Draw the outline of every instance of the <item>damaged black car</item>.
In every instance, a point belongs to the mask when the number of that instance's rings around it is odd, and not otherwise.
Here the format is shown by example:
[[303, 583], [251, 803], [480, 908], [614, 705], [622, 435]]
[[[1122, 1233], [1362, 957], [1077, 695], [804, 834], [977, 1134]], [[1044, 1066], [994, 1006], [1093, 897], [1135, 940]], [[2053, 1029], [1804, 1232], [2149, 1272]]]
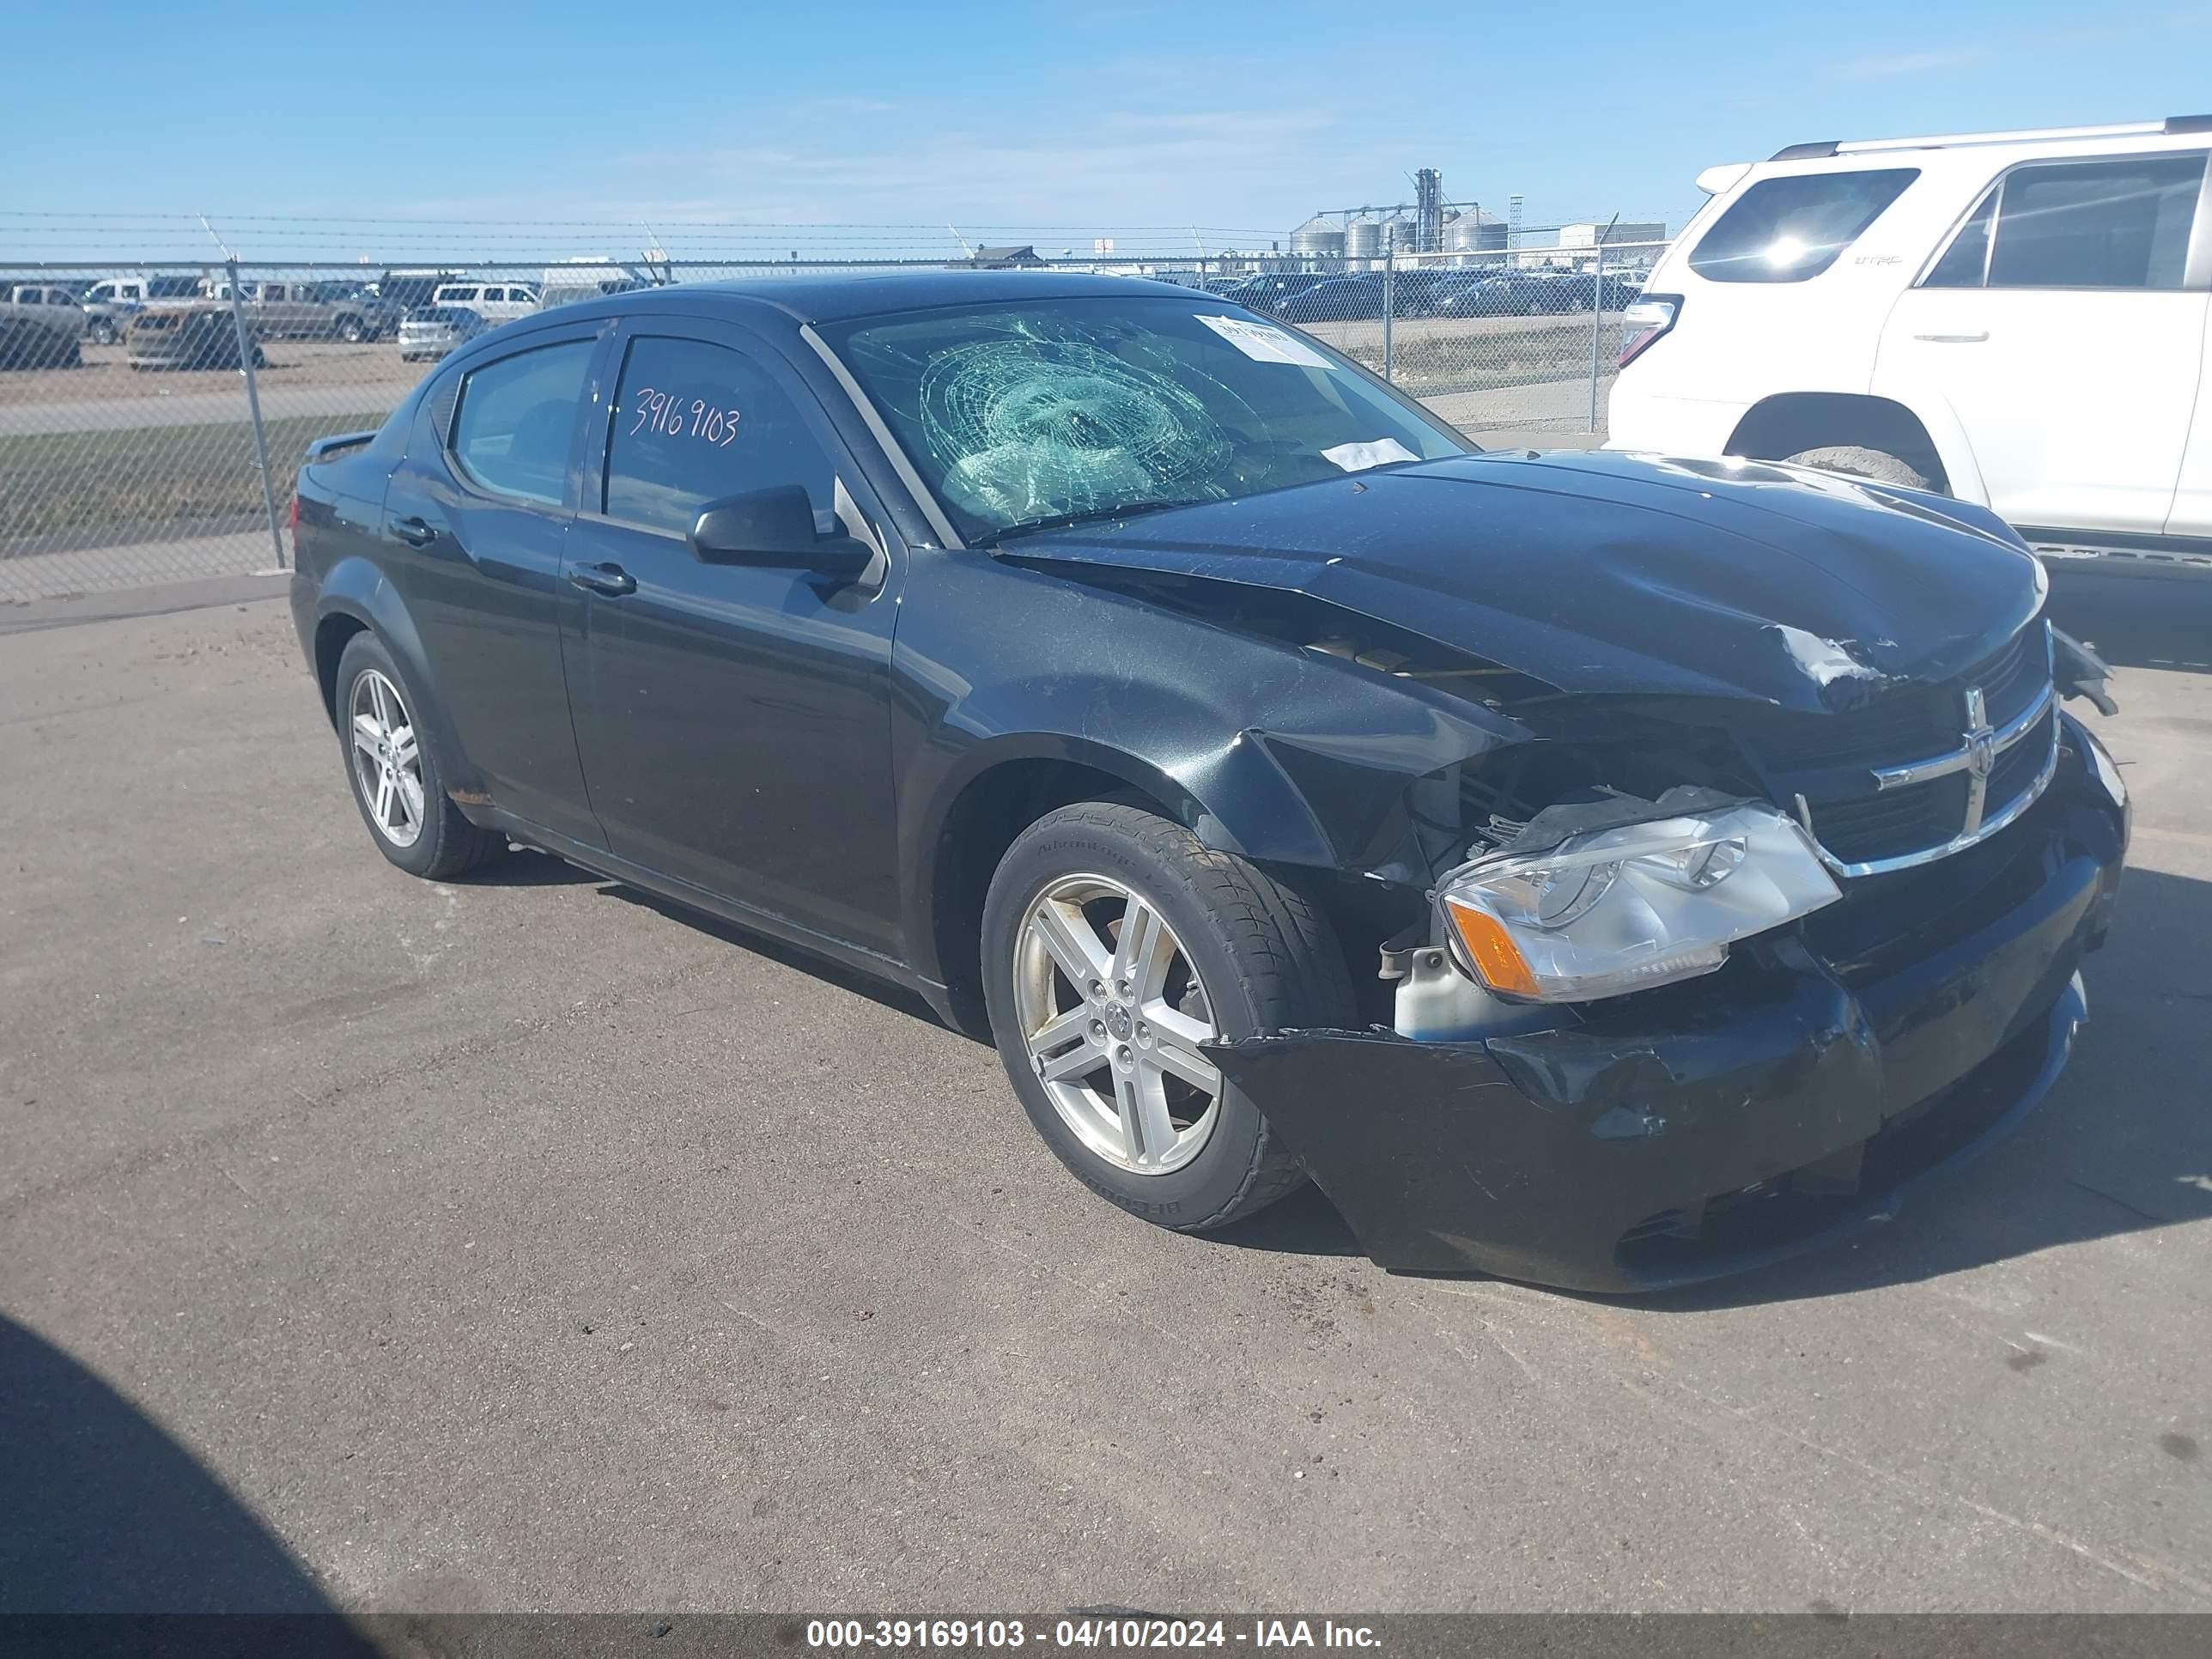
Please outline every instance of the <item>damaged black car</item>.
[[1093, 1192], [1163, 1226], [1217, 1230], [1314, 1180], [1380, 1264], [1603, 1291], [1644, 1290], [1744, 1267], [1867, 1221], [2005, 1130], [2047, 1090], [2085, 1013], [2080, 967], [2106, 934], [2129, 831], [2124, 788], [2067, 697], [2107, 702], [2097, 660], [2049, 625], [2040, 565], [1984, 510], [1913, 491], [1773, 465], [1486, 452], [1344, 356], [1220, 298], [1123, 278], [966, 272], [670, 289], [612, 296], [518, 321], [458, 350], [378, 430], [313, 445], [299, 477], [294, 612], [357, 805], [383, 854], [417, 876], [451, 878], [520, 842], [917, 990], [947, 1022], [995, 1042], [1030, 1122]]

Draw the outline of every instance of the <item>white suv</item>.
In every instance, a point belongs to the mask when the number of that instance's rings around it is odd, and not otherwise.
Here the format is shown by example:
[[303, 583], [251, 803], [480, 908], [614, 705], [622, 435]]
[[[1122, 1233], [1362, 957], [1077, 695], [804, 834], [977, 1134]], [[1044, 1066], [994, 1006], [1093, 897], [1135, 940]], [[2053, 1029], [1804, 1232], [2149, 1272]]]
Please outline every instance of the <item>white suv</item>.
[[2206, 349], [2212, 287], [2212, 116], [2154, 123], [1901, 140], [1790, 145], [1765, 162], [1715, 167], [1697, 180], [1711, 198], [1654, 268], [1643, 299], [1632, 307], [1609, 416], [1609, 447], [1715, 458], [1731, 455], [1786, 460], [1935, 490], [1990, 506], [2048, 557], [2092, 559], [2128, 569], [2212, 571], [2212, 363]]
[[443, 283], [435, 289], [429, 304], [436, 307], [458, 307], [473, 311], [494, 325], [533, 313], [541, 307], [538, 290], [522, 283]]

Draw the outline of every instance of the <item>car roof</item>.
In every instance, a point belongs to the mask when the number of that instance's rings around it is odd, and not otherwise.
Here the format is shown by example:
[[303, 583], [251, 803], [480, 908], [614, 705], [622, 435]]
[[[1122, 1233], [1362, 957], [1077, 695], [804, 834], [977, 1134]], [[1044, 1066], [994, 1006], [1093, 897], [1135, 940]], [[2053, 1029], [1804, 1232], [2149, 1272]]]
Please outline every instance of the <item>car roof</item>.
[[702, 301], [738, 316], [771, 310], [800, 324], [836, 322], [927, 308], [992, 302], [1127, 295], [1167, 296], [1223, 303], [1218, 296], [1194, 288], [1138, 278], [1056, 271], [903, 270], [702, 283], [631, 290], [561, 308], [569, 317], [699, 308]]

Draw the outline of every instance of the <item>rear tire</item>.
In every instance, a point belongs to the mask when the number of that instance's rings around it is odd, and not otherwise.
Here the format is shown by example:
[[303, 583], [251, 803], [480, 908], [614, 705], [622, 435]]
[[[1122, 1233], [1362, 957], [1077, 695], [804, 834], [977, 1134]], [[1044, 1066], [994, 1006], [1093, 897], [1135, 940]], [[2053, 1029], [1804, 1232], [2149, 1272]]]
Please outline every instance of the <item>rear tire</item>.
[[[1210, 1091], [1191, 1076], [1212, 1071], [1194, 1046], [1210, 1034], [1235, 1038], [1284, 1028], [1346, 1026], [1357, 1017], [1345, 961], [1324, 916], [1244, 860], [1206, 848], [1186, 829], [1133, 805], [1091, 801], [1050, 812], [1017, 837], [992, 880], [982, 917], [983, 981], [993, 1032], [1014, 1089], [1036, 1131], [1072, 1172], [1107, 1201], [1163, 1227], [1194, 1231], [1220, 1227], [1273, 1203], [1304, 1183], [1304, 1170], [1247, 1097], [1213, 1073]], [[1075, 927], [1076, 951], [1099, 972], [1097, 991], [1066, 969], [1066, 935], [1039, 918], [1048, 910]], [[1149, 925], [1145, 911], [1164, 926], [1157, 949], [1124, 963], [1122, 933]]]
[[423, 694], [407, 684], [392, 653], [373, 633], [365, 630], [354, 635], [340, 658], [336, 684], [336, 720], [342, 758], [356, 803], [380, 851], [397, 867], [430, 880], [456, 877], [505, 852], [506, 837], [471, 824], [447, 795], [435, 741], [418, 715], [427, 706]]
[[1948, 493], [1910, 461], [1887, 451], [1861, 446], [1830, 446], [1805, 449], [1782, 459], [1784, 464], [1809, 467], [1864, 478], [1875, 482], [1937, 494]]

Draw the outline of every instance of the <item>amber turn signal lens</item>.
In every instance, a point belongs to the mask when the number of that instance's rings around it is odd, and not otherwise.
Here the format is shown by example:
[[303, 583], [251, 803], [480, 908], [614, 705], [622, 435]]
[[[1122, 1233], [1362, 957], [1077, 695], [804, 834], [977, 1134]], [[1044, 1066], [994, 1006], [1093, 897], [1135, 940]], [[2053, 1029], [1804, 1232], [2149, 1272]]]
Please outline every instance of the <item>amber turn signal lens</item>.
[[1534, 975], [1502, 923], [1485, 912], [1447, 896], [1445, 908], [1464, 949], [1464, 957], [1489, 990], [1534, 1000], [1540, 994]]

